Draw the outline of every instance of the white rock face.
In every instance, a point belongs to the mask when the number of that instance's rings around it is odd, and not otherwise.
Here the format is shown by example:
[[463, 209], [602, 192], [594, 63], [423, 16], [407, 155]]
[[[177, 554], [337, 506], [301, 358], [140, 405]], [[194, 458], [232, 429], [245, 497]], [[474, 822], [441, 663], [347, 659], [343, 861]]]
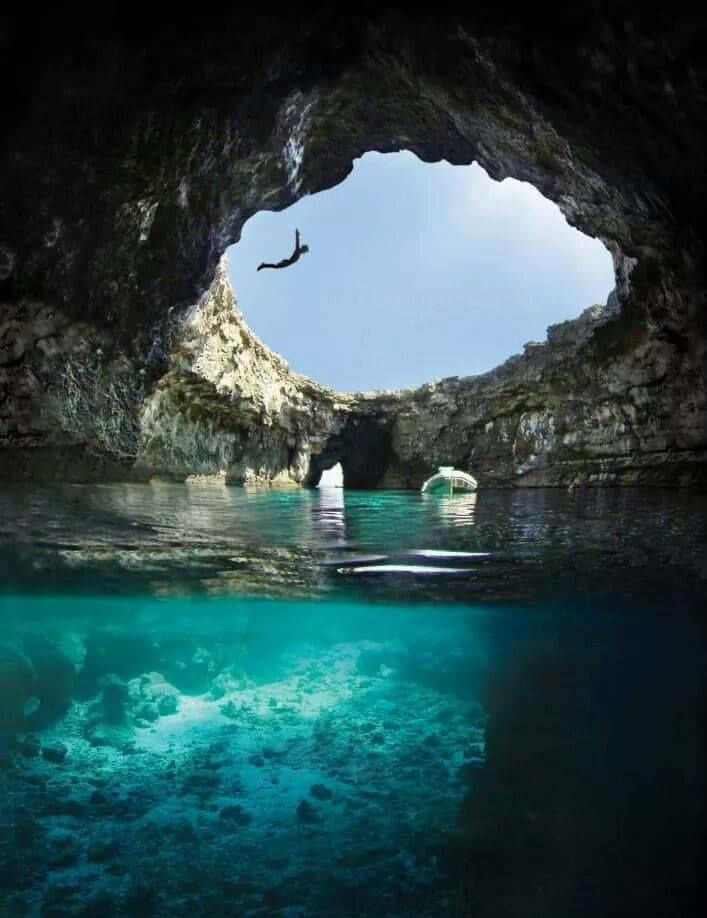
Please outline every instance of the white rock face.
[[143, 404], [138, 465], [171, 476], [222, 474], [228, 483], [258, 483], [298, 484], [306, 480], [311, 452], [317, 448], [317, 442], [337, 427], [335, 416], [347, 410], [346, 397], [337, 396], [335, 392], [291, 371], [286, 361], [266, 347], [247, 326], [231, 289], [223, 261], [210, 289], [187, 316], [173, 341], [170, 369]]

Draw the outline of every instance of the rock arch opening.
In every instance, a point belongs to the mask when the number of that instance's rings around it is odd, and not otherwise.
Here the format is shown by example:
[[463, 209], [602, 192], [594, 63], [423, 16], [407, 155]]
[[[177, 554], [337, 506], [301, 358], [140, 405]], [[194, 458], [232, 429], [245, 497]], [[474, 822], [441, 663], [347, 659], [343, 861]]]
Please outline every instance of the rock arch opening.
[[344, 419], [339, 430], [326, 436], [320, 448], [311, 453], [305, 484], [316, 487], [326, 472], [337, 465], [341, 468], [343, 487], [355, 489], [371, 489], [380, 486], [392, 462], [392, 433], [390, 421], [381, 414], [368, 414], [353, 410]]
[[343, 469], [340, 462], [338, 462], [329, 468], [322, 470], [317, 487], [326, 489], [329, 488], [344, 488], [344, 476]]
[[[558, 209], [529, 184], [510, 179], [495, 183], [479, 165], [453, 166], [446, 162], [424, 163], [408, 151], [395, 154], [368, 154], [356, 161], [352, 174], [334, 189], [301, 199], [281, 213], [260, 212], [245, 225], [240, 242], [228, 251], [229, 275], [244, 315], [258, 337], [288, 360], [292, 368], [340, 391], [395, 390], [450, 376], [468, 376], [491, 370], [530, 341], [543, 340], [548, 326], [574, 317], [590, 305], [604, 304], [615, 283], [611, 255], [601, 243], [570, 227]], [[256, 265], [289, 255], [297, 226], [311, 250], [286, 269], [256, 271]]]

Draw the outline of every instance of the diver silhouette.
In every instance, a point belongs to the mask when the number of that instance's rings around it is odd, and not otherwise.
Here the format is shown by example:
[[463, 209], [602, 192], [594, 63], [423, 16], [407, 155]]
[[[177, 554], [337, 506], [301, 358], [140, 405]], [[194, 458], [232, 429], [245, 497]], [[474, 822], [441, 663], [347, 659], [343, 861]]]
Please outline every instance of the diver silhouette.
[[256, 270], [259, 271], [264, 268], [269, 268], [278, 269], [287, 267], [294, 263], [299, 259], [301, 255], [309, 251], [309, 247], [306, 245], [300, 245], [300, 234], [297, 228], [295, 232], [296, 240], [296, 244], [293, 254], [288, 258], [275, 263], [261, 263]]

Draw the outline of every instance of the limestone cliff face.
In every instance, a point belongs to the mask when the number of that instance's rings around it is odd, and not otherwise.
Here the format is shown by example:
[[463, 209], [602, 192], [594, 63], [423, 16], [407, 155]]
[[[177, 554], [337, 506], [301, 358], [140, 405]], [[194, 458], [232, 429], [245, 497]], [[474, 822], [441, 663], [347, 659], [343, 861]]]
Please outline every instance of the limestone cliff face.
[[577, 319], [549, 327], [547, 342], [532, 342], [498, 369], [476, 377], [452, 378], [395, 393], [339, 394], [291, 371], [285, 361], [262, 344], [248, 328], [238, 308], [222, 264], [211, 289], [176, 327], [169, 369], [142, 405], [138, 470], [178, 477], [221, 474], [229, 482], [316, 483], [322, 469], [341, 461], [347, 486], [415, 488], [440, 464], [451, 463], [472, 471], [482, 485], [657, 484], [690, 484], [703, 481], [706, 456], [703, 434], [704, 398], [699, 401], [702, 353], [683, 353], [678, 373], [670, 364], [675, 359], [674, 344], [646, 337], [626, 354], [613, 353], [609, 344], [621, 320], [617, 297], [612, 294], [607, 305], [590, 307]]
[[[606, 338], [616, 333], [610, 307], [591, 307], [578, 320], [550, 327], [547, 342], [526, 344], [524, 354], [512, 358], [496, 370], [475, 378], [446, 380], [426, 386], [401, 399], [392, 434], [392, 459], [381, 482], [389, 486], [418, 486], [423, 473], [436, 464], [449, 463], [471, 470], [483, 485], [655, 484], [692, 484], [705, 481], [704, 390], [699, 382], [704, 354], [676, 356], [672, 346], [645, 337], [628, 355], [606, 352]], [[680, 374], [671, 373], [674, 360], [680, 360]]]
[[61, 310], [40, 302], [24, 301], [20, 304], [0, 306], [0, 312], [6, 319], [0, 323], [0, 479], [83, 480], [133, 477], [139, 430], [139, 409], [144, 395], [146, 371], [142, 362], [130, 358], [113, 341], [104, 328], [72, 318]]
[[[381, 455], [383, 460], [369, 462], [369, 477], [360, 483], [369, 486], [416, 488], [439, 464], [452, 464], [472, 472], [482, 485], [563, 486], [574, 484], [704, 484], [707, 455], [705, 440], [705, 400], [702, 376], [705, 356], [701, 346], [677, 354], [673, 342], [651, 339], [644, 331], [628, 353], [616, 352], [611, 345], [622, 323], [613, 294], [607, 305], [590, 307], [576, 320], [549, 327], [547, 341], [526, 344], [523, 355], [514, 356], [494, 371], [476, 377], [452, 378], [400, 393], [356, 398], [349, 414], [350, 443], [343, 443], [339, 433], [326, 442], [322, 456], [313, 456], [312, 469], [322, 468], [322, 459], [342, 461], [346, 479], [347, 462], [356, 462], [365, 440], [370, 456]], [[365, 439], [353, 431], [361, 418], [376, 419], [377, 427], [368, 427]]]
[[142, 405], [138, 468], [154, 473], [182, 478], [192, 475], [220, 475], [230, 483], [258, 482], [302, 483], [308, 475], [311, 450], [318, 450], [323, 437], [337, 428], [340, 399], [335, 392], [291, 371], [286, 361], [263, 345], [249, 329], [237, 305], [222, 262], [210, 289], [179, 323], [174, 332], [169, 368]]
[[450, 378], [401, 392], [338, 393], [290, 370], [285, 360], [266, 347], [249, 329], [236, 303], [223, 262], [209, 290], [186, 312], [171, 319], [161, 341], [166, 355], [157, 372], [126, 354], [98, 327], [35, 303], [16, 308], [1, 328], [0, 435], [15, 448], [0, 450], [0, 474], [5, 478], [72, 479], [217, 476], [229, 483], [316, 484], [323, 469], [341, 461], [348, 487], [417, 488], [438, 465], [451, 463], [474, 473], [481, 485], [660, 484], [704, 484], [707, 455], [705, 436], [704, 339], [677, 341], [671, 336], [650, 335], [642, 321], [632, 323], [630, 348], [624, 347], [627, 320], [614, 292], [605, 306], [591, 306], [577, 319], [549, 327], [546, 342], [532, 342], [494, 371], [476, 377]]
[[[704, 67], [705, 16], [581, 1], [559, 9], [530, 6], [522, 14], [482, 1], [459, 13], [410, 14], [375, 8], [349, 14], [329, 7], [269, 17], [234, 8], [181, 24], [175, 11], [153, 20], [120, 4], [106, 30], [64, 11], [42, 18], [8, 14], [0, 25], [0, 69], [9, 92], [0, 141], [0, 476], [71, 473], [97, 477], [158, 467], [180, 476], [218, 467], [238, 481], [256, 475], [311, 481], [334, 455], [347, 456], [349, 483], [415, 484], [431, 462], [470, 464], [483, 481], [562, 483], [571, 475], [607, 481], [692, 482], [701, 476], [707, 439], [705, 403], [705, 248], [707, 201], [707, 72]], [[558, 204], [572, 225], [602, 239], [614, 256], [617, 294], [607, 314], [552, 331], [549, 342], [478, 379], [449, 381], [394, 396], [357, 397], [353, 403], [293, 378], [278, 394], [278, 362], [234, 327], [225, 333], [207, 309], [189, 311], [214, 280], [222, 254], [257, 209], [278, 209], [342, 180], [363, 151], [409, 149], [425, 160], [478, 161], [492, 177], [528, 180]]]

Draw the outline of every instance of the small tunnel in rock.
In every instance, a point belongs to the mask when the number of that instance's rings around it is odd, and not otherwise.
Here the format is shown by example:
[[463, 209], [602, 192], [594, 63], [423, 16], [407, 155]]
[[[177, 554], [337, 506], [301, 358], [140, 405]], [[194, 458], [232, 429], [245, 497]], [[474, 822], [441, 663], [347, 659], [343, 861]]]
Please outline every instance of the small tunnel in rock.
[[343, 487], [350, 489], [373, 489], [378, 487], [389, 466], [392, 454], [390, 425], [383, 418], [373, 417], [349, 418], [341, 433], [328, 437], [320, 452], [312, 454], [308, 474], [305, 481], [306, 486], [317, 487], [323, 471], [327, 470], [340, 463], [343, 473]]

